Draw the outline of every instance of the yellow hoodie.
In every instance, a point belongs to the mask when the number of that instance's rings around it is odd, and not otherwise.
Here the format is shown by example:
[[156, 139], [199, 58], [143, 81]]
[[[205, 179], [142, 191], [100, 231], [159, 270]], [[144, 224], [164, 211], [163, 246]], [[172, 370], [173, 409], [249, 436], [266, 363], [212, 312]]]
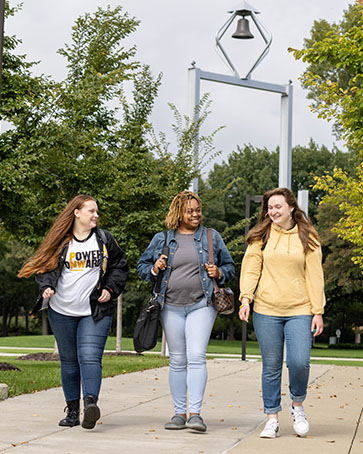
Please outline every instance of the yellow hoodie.
[[298, 233], [298, 225], [288, 231], [272, 223], [271, 227], [270, 236], [263, 251], [261, 249], [262, 241], [257, 241], [248, 246], [243, 260], [240, 279], [240, 301], [244, 297], [255, 300], [254, 311], [264, 315], [283, 316], [323, 314], [325, 305], [324, 282], [322, 266], [322, 256], [320, 244], [315, 250], [309, 250], [305, 255]]

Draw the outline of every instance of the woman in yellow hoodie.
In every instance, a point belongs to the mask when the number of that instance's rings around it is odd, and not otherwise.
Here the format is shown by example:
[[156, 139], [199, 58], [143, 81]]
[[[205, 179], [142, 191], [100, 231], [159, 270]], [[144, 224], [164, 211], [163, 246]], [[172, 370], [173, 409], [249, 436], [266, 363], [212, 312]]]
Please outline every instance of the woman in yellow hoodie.
[[277, 188], [264, 193], [259, 222], [249, 233], [247, 240], [248, 246], [243, 259], [240, 281], [240, 304], [239, 316], [241, 320], [248, 321], [251, 300], [254, 300], [254, 327], [261, 351], [263, 367], [262, 380], [264, 411], [268, 418], [265, 427], [259, 436], [263, 438], [274, 438], [280, 436], [278, 414], [281, 409], [281, 377], [283, 361], [283, 346], [286, 342], [286, 361], [289, 373], [289, 385], [291, 401], [290, 410], [293, 417], [293, 427], [297, 435], [306, 436], [310, 428], [302, 405], [306, 396], [309, 374], [312, 337], [321, 334], [323, 330], [323, 316], [325, 301], [321, 249], [318, 235], [305, 214], [298, 206], [292, 191], [286, 188]]

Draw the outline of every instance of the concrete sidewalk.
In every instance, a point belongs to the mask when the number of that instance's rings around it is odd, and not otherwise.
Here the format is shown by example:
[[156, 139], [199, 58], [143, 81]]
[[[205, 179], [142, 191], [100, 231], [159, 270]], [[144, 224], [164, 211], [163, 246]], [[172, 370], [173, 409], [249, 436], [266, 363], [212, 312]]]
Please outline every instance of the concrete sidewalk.
[[257, 362], [245, 362], [221, 359], [208, 361], [209, 378], [202, 413], [209, 429], [204, 435], [187, 430], [177, 431], [165, 431], [163, 425], [173, 413], [168, 384], [168, 368], [157, 369], [104, 379], [100, 399], [102, 417], [94, 430], [86, 431], [79, 426], [74, 428], [60, 428], [57, 421], [63, 416], [64, 398], [60, 388], [12, 398], [0, 402], [0, 453], [18, 452], [56, 454], [106, 454], [110, 453], [145, 454], [240, 454], [262, 454], [316, 452], [320, 454], [356, 454], [363, 452], [363, 422], [359, 423], [362, 406], [363, 383], [362, 368], [313, 365], [311, 371], [311, 384], [305, 405], [312, 431], [307, 439], [300, 439], [293, 435], [291, 420], [288, 410], [288, 390], [286, 384], [286, 370], [284, 374], [283, 397], [284, 410], [281, 414], [281, 438], [273, 440], [260, 439], [258, 435], [264, 420], [260, 389], [261, 364]]

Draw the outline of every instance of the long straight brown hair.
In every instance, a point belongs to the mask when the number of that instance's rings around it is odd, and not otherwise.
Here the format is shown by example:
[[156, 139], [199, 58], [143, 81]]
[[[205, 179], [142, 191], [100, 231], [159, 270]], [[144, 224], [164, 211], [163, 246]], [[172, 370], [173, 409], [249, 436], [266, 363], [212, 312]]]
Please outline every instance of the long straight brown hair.
[[258, 224], [251, 229], [247, 237], [247, 243], [250, 244], [256, 241], [263, 240], [263, 246], [265, 245], [270, 235], [272, 221], [268, 215], [268, 201], [273, 196], [280, 195], [284, 197], [288, 205], [293, 208], [292, 213], [292, 219], [294, 223], [298, 225], [298, 232], [305, 254], [309, 249], [313, 250], [317, 248], [320, 243], [318, 234], [307, 217], [304, 211], [300, 209], [293, 193], [289, 188], [277, 188], [267, 191], [263, 196], [260, 214]]
[[80, 210], [87, 201], [96, 201], [92, 196], [86, 195], [78, 195], [72, 199], [58, 216], [41, 244], [35, 253], [25, 264], [19, 272], [18, 277], [28, 277], [34, 274], [40, 274], [54, 270], [57, 267], [61, 251], [65, 244], [69, 242], [73, 237], [73, 228], [75, 216], [73, 212], [77, 209]]

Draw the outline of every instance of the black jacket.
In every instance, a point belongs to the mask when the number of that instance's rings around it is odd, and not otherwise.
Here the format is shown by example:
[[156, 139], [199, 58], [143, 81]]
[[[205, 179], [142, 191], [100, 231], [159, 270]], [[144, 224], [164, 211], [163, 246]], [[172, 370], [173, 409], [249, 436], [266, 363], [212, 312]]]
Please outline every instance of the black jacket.
[[[114, 310], [114, 304], [111, 300], [118, 297], [124, 289], [129, 271], [125, 254], [108, 231], [96, 227], [95, 230], [97, 240], [101, 253], [101, 257], [99, 277], [98, 281], [90, 296], [90, 302], [92, 315], [95, 320], [99, 320], [106, 315], [112, 315]], [[36, 283], [38, 283], [40, 292], [36, 304], [31, 313], [35, 315], [42, 307], [43, 303], [43, 299], [42, 295], [45, 289], [50, 287], [56, 292], [57, 283], [63, 269], [68, 249], [67, 243], [61, 251], [57, 268], [49, 272], [35, 275]], [[101, 303], [97, 301], [101, 294], [103, 289], [109, 290], [112, 299], [105, 303]]]

